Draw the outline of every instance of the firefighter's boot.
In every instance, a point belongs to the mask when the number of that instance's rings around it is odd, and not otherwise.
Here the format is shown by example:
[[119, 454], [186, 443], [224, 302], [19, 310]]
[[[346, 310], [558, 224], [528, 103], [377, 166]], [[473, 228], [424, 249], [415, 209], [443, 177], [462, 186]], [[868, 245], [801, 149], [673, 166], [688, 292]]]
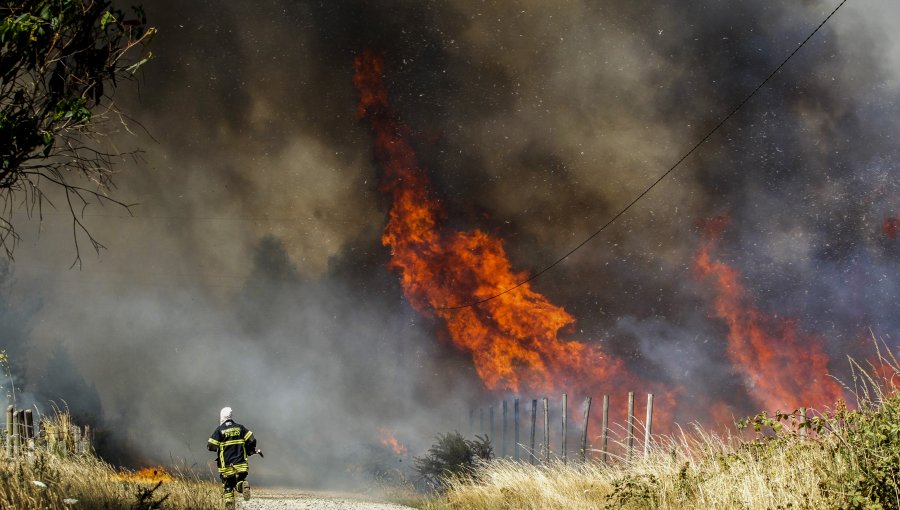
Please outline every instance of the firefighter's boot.
[[225, 505], [224, 506], [225, 510], [235, 510], [235, 499], [233, 491], [229, 491], [224, 494], [224, 501]]

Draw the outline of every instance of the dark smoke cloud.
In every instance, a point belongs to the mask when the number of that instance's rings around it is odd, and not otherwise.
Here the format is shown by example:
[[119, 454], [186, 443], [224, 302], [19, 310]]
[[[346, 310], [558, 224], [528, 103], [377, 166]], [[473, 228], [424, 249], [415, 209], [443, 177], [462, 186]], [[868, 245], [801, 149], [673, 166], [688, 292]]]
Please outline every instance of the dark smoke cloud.
[[[182, 2], [155, 0], [143, 3], [159, 32], [152, 61], [132, 92], [122, 90], [120, 102], [153, 136], [116, 134], [116, 144], [144, 148], [143, 162], [124, 165], [117, 192], [136, 206], [134, 219], [114, 208], [88, 208], [88, 226], [110, 249], [97, 257], [86, 253], [83, 271], [65, 272], [73, 254], [70, 226], [62, 212], [50, 214], [41, 226], [23, 219], [24, 240], [5, 280], [10, 287], [6, 311], [24, 321], [4, 320], [6, 349], [21, 358], [23, 383], [37, 401], [57, 391], [48, 363], [54, 360], [96, 390], [105, 423], [144, 461], [169, 461], [171, 455], [204, 465], [204, 444], [221, 406], [231, 405], [276, 456], [253, 464], [268, 481], [326, 484], [346, 475], [347, 463], [385, 427], [421, 448], [438, 432], [467, 426], [467, 406], [486, 398], [466, 357], [444, 342], [440, 326], [412, 312], [385, 263], [390, 256], [378, 241], [388, 205], [378, 192], [368, 131], [356, 119], [351, 60], [366, 47], [383, 53], [392, 101], [414, 132], [417, 152], [447, 208], [452, 226], [484, 229], [503, 237], [517, 269], [539, 270], [590, 234], [673, 163], [786, 56], [833, 7], [826, 2], [546, 2], [537, 0]], [[896, 3], [881, 1], [863, 7], [850, 2], [753, 101], [633, 211], [534, 285], [578, 318], [573, 338], [600, 342], [647, 377], [686, 387], [686, 398], [701, 400], [716, 392], [749, 402], [724, 357], [723, 326], [708, 316], [710, 288], [696, 282], [691, 269], [705, 218], [725, 213], [731, 218], [718, 253], [741, 271], [754, 302], [769, 313], [796, 317], [804, 328], [825, 337], [835, 359], [857, 350], [869, 327], [896, 344], [899, 245], [880, 231], [884, 218], [900, 213], [897, 173], [900, 41], [887, 22], [900, 16]]]

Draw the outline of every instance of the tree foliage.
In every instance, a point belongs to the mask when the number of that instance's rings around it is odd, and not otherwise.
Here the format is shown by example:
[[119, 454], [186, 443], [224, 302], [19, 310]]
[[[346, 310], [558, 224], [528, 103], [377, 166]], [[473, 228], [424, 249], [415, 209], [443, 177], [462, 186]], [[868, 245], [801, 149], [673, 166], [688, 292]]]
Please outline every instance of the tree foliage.
[[22, 207], [29, 214], [40, 214], [43, 202], [51, 203], [47, 194], [49, 188], [60, 187], [73, 221], [77, 261], [79, 231], [85, 233], [95, 250], [101, 247], [81, 222], [81, 211], [92, 201], [107, 201], [128, 207], [109, 196], [113, 166], [125, 155], [104, 149], [101, 122], [113, 119], [125, 120], [112, 101], [112, 95], [119, 83], [130, 78], [152, 56], [147, 46], [156, 29], [147, 26], [143, 9], [135, 6], [129, 14], [112, 6], [109, 0], [7, 0], [0, 5], [0, 159], [0, 244], [10, 257], [18, 237], [11, 217]]

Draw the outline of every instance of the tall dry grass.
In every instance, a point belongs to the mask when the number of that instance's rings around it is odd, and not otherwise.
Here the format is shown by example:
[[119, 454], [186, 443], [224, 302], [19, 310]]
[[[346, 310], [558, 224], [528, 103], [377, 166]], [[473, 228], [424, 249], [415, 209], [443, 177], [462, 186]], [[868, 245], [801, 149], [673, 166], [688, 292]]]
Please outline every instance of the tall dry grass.
[[[0, 509], [35, 510], [89, 509], [100, 508], [112, 510], [148, 510], [153, 508], [210, 510], [222, 508], [221, 486], [185, 471], [170, 473], [159, 470], [155, 473], [147, 471], [136, 473], [116, 468], [92, 455], [59, 454], [59, 449], [51, 451], [42, 439], [38, 437], [34, 451], [11, 458], [0, 458]], [[56, 416], [42, 423], [48, 429], [66, 430], [71, 421], [67, 412], [57, 412]]]
[[422, 506], [429, 509], [550, 509], [649, 508], [668, 510], [695, 508], [765, 510], [778, 508], [813, 509], [829, 508], [830, 495], [821, 490], [825, 475], [841, 477], [848, 469], [841, 459], [827, 454], [821, 442], [743, 443], [734, 438], [723, 438], [698, 430], [664, 444], [657, 444], [649, 457], [608, 465], [593, 462], [564, 464], [559, 461], [539, 466], [499, 459], [483, 465], [475, 477], [452, 478], [444, 495]]
[[864, 368], [852, 360], [853, 379], [847, 390], [856, 396], [857, 408], [851, 411], [839, 402], [835, 409], [816, 415], [799, 428], [796, 414], [769, 416], [761, 414], [746, 423], [761, 433], [748, 432], [743, 435], [721, 436], [696, 428], [673, 437], [658, 439], [648, 456], [606, 464], [596, 462], [564, 464], [558, 461], [538, 466], [506, 460], [495, 460], [482, 464], [473, 476], [448, 477], [445, 491], [418, 505], [429, 510], [568, 509], [731, 509], [754, 510], [797, 509], [900, 509], [900, 393], [894, 382], [900, 382], [900, 367], [892, 355], [879, 353], [879, 360]]
[[132, 476], [92, 456], [62, 457], [38, 450], [33, 456], [13, 459], [0, 460], [0, 508], [28, 510], [41, 509], [57, 510], [76, 508], [101, 508], [113, 510], [134, 510], [155, 508], [212, 510], [221, 508], [221, 489], [217, 484], [192, 477], [175, 476], [171, 481], [157, 482]]

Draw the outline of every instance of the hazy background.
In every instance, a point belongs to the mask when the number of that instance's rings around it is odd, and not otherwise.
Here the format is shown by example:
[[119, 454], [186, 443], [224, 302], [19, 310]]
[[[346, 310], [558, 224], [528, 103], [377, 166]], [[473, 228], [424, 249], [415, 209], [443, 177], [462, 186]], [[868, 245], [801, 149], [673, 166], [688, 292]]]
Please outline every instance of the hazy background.
[[[68, 270], [75, 255], [71, 221], [63, 208], [46, 214], [43, 223], [17, 216], [23, 240], [2, 275], [0, 345], [10, 353], [25, 405], [65, 399], [72, 410], [106, 429], [106, 454], [123, 462], [207, 464], [205, 442], [225, 404], [256, 433], [268, 457], [252, 465], [263, 483], [330, 484], [350, 475], [385, 428], [421, 454], [436, 433], [468, 426], [468, 407], [504, 397], [484, 393], [467, 357], [448, 344], [439, 325], [418, 316], [407, 304], [379, 239], [389, 204], [379, 191], [368, 131], [355, 117], [353, 56], [366, 48], [382, 52], [392, 102], [415, 132], [417, 153], [456, 227], [481, 228], [503, 238], [517, 270], [536, 272], [579, 243], [675, 162], [794, 49], [835, 6], [836, 2], [716, 1], [309, 1], [221, 2], [149, 0], [142, 3], [159, 33], [139, 82], [122, 85], [116, 100], [143, 126], [133, 137], [111, 124], [119, 149], [142, 148], [141, 160], [121, 165], [114, 196], [135, 205], [133, 217], [115, 206], [90, 206], [85, 213], [87, 227], [108, 249], [95, 256], [81, 237], [83, 269]], [[533, 285], [576, 317], [576, 338], [601, 342], [639, 373], [687, 388], [679, 398], [700, 400], [713, 393], [741, 409], [754, 410], [724, 357], [723, 325], [710, 316], [710, 289], [691, 272], [704, 220], [723, 213], [732, 219], [717, 253], [740, 271], [757, 306], [822, 337], [839, 375], [845, 354], [863, 352], [870, 329], [895, 347], [898, 342], [900, 242], [890, 222], [900, 220], [900, 35], [891, 24], [900, 17], [900, 4], [888, 0], [850, 1], [750, 103], [667, 180], [609, 230]]]

